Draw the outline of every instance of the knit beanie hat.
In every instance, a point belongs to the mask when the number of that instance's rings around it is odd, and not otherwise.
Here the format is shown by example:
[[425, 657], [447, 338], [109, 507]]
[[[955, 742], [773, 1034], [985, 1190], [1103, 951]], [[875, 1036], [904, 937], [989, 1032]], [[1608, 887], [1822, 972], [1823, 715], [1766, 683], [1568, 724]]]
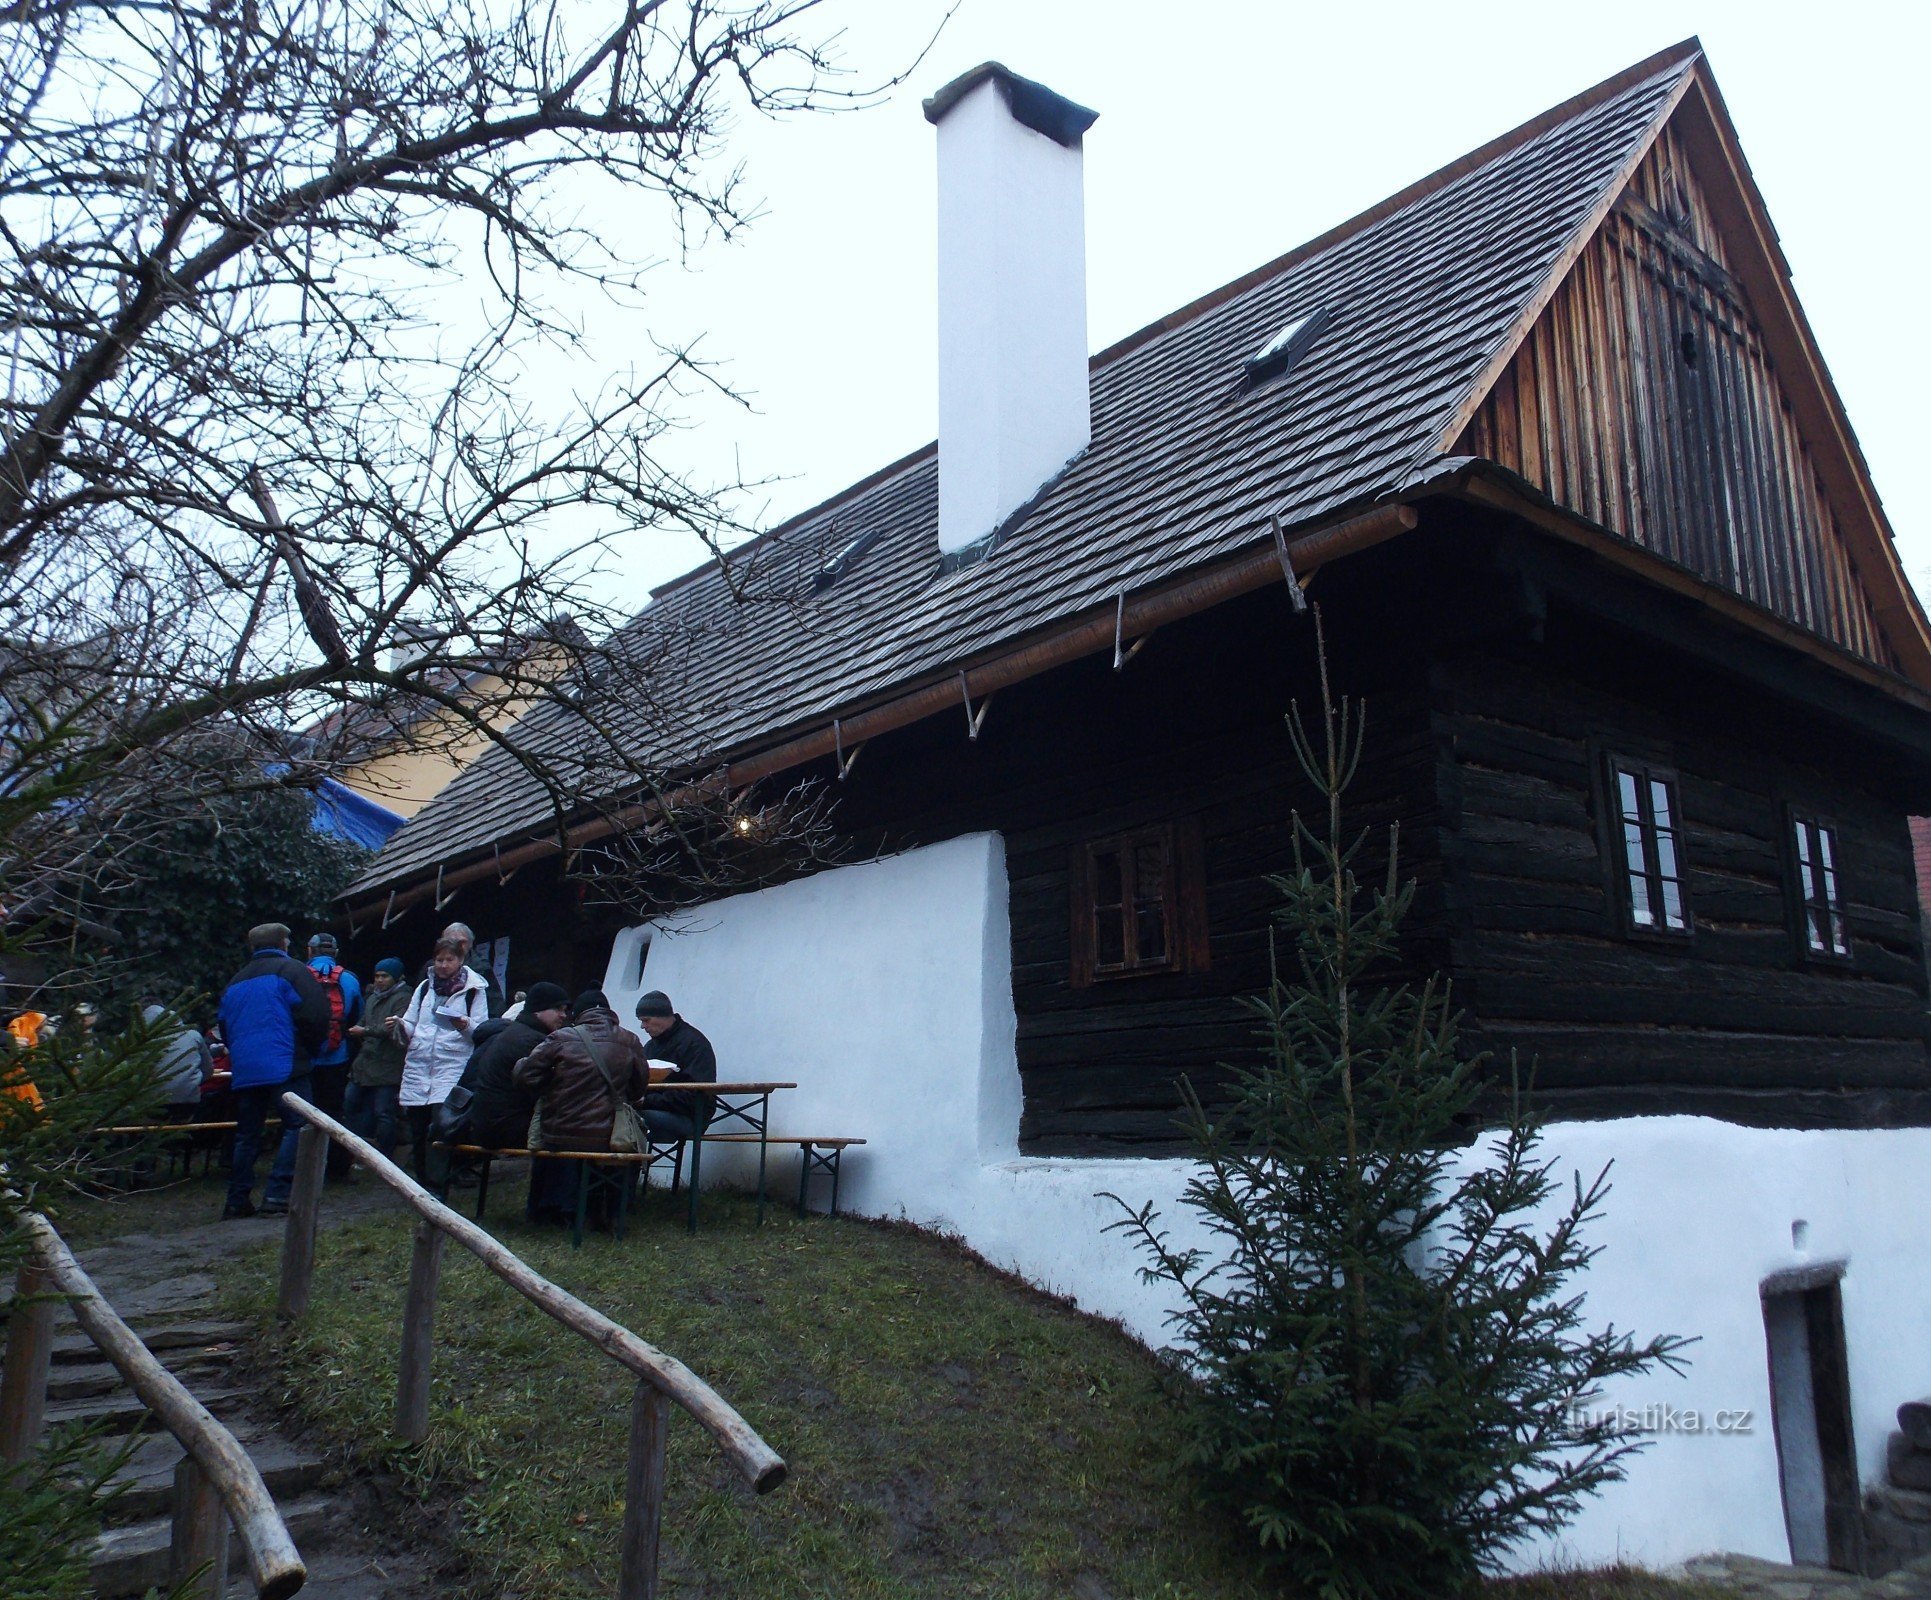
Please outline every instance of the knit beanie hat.
[[569, 997], [561, 985], [551, 982], [538, 982], [531, 985], [525, 993], [523, 1016], [527, 1017], [538, 1012], [566, 1007]]
[[674, 1009], [669, 998], [664, 992], [652, 990], [641, 996], [636, 1005], [636, 1013], [639, 1018], [667, 1018], [674, 1015]]
[[399, 958], [387, 957], [378, 961], [375, 965], [374, 971], [381, 974], [387, 974], [399, 981], [405, 976], [406, 970], [403, 963]]
[[600, 989], [588, 989], [578, 995], [572, 1008], [574, 1014], [580, 1017], [588, 1010], [601, 1010], [609, 1013], [611, 1009], [608, 999]]

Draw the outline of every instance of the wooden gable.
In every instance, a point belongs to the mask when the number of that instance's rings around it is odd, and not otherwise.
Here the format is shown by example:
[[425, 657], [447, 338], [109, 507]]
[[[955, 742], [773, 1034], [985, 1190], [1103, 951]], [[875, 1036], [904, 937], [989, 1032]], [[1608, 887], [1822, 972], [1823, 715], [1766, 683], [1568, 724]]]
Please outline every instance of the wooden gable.
[[1818, 382], [1808, 371], [1786, 379], [1738, 258], [1751, 244], [1727, 235], [1721, 202], [1702, 179], [1679, 118], [1671, 118], [1472, 417], [1456, 448], [1508, 466], [1558, 503], [1878, 666], [1909, 675], [1916, 664], [1910, 601], [1899, 616], [1901, 578], [1885, 532], [1867, 505], [1833, 494], [1797, 404], [1819, 396], [1793, 394], [1793, 387]]

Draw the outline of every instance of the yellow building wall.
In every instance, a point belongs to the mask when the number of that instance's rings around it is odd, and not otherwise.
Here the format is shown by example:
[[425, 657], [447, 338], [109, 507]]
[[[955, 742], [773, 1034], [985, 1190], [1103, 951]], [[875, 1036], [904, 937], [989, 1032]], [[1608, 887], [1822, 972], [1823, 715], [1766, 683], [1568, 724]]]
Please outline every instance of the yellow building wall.
[[[485, 733], [455, 713], [447, 712], [423, 719], [390, 747], [334, 776], [355, 792], [405, 817], [412, 816], [491, 743]], [[488, 718], [489, 726], [498, 730], [511, 726], [536, 704], [538, 695], [527, 693], [501, 701]], [[486, 705], [505, 693], [506, 684], [499, 677], [477, 679], [468, 689], [468, 697]], [[526, 670], [542, 670], [536, 663], [526, 663]]]

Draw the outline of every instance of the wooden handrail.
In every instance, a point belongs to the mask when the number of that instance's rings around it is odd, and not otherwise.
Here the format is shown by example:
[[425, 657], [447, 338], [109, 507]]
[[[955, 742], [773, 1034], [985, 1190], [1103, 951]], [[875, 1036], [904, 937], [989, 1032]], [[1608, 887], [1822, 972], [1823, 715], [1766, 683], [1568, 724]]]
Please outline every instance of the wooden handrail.
[[542, 1276], [482, 1228], [449, 1208], [368, 1143], [296, 1094], [284, 1092], [281, 1104], [304, 1121], [284, 1241], [278, 1306], [284, 1316], [302, 1316], [308, 1305], [328, 1144], [332, 1139], [394, 1191], [420, 1218], [415, 1231], [398, 1373], [397, 1432], [415, 1443], [428, 1436], [429, 1373], [442, 1237], [451, 1237], [548, 1315], [595, 1346], [638, 1378], [632, 1413], [623, 1546], [618, 1592], [620, 1600], [650, 1600], [656, 1594], [658, 1529], [661, 1521], [668, 1402], [675, 1401], [710, 1432], [723, 1452], [757, 1493], [767, 1493], [786, 1479], [788, 1466], [735, 1409], [690, 1369]]
[[[240, 1535], [256, 1588], [266, 1600], [285, 1600], [304, 1587], [307, 1571], [257, 1467], [231, 1433], [153, 1355], [104, 1298], [46, 1218], [27, 1211], [17, 1219], [32, 1241], [34, 1271], [69, 1305], [76, 1321], [144, 1404], [182, 1445], [187, 1458], [175, 1475], [176, 1582], [204, 1563], [211, 1569], [194, 1592], [219, 1596], [225, 1587], [228, 1519]], [[38, 1366], [44, 1391], [45, 1353], [11, 1348], [8, 1365], [10, 1375], [17, 1355], [28, 1368]], [[37, 1319], [50, 1349], [51, 1319]]]

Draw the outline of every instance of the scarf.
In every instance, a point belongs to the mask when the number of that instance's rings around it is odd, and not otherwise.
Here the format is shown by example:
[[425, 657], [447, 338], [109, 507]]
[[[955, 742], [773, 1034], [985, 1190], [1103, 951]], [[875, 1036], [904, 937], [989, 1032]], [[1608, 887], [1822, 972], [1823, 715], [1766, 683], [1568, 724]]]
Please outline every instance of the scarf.
[[446, 979], [432, 971], [432, 980], [434, 992], [439, 998], [448, 998], [462, 991], [466, 985], [467, 969], [460, 966], [456, 973]]

